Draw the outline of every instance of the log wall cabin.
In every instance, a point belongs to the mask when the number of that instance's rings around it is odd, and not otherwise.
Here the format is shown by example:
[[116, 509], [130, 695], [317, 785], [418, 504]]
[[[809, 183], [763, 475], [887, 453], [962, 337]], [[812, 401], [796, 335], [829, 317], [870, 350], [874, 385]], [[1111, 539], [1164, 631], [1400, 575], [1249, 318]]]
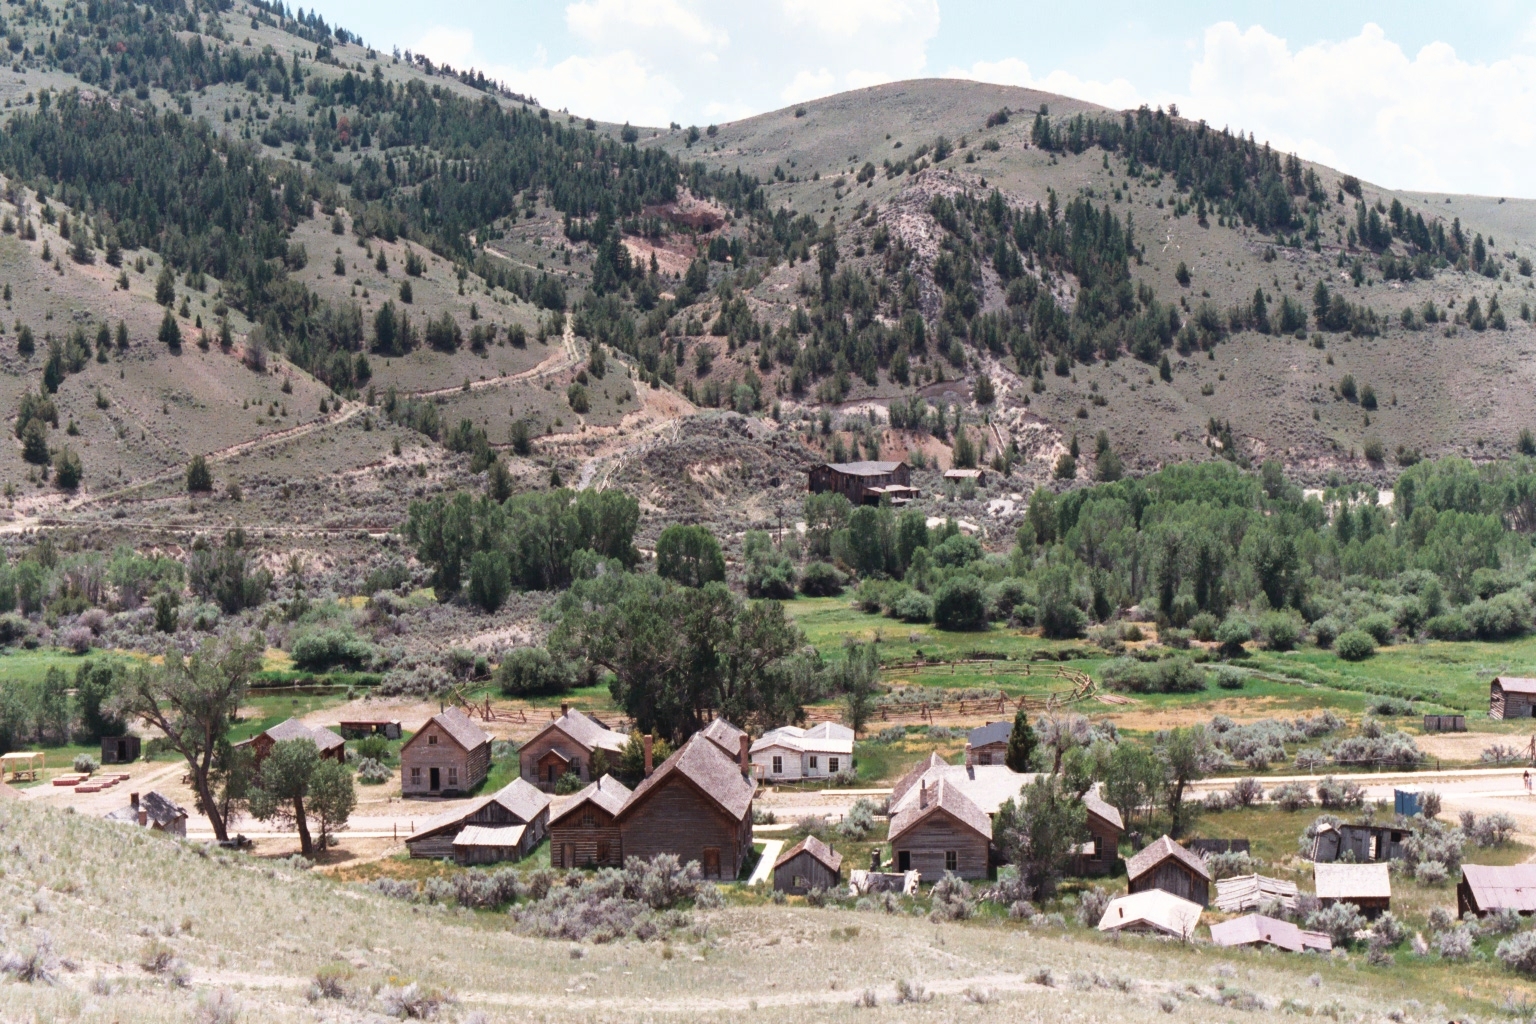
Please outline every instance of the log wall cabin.
[[1493, 679], [1490, 685], [1489, 718], [1494, 719], [1529, 718], [1536, 714], [1536, 678], [1500, 676]]
[[1135, 893], [1151, 889], [1159, 889], [1203, 906], [1209, 906], [1210, 875], [1201, 859], [1165, 835], [1132, 857], [1127, 863], [1128, 892]]
[[622, 866], [625, 854], [621, 829], [616, 819], [632, 792], [610, 775], [604, 775], [571, 798], [549, 824], [551, 865], [558, 868]]

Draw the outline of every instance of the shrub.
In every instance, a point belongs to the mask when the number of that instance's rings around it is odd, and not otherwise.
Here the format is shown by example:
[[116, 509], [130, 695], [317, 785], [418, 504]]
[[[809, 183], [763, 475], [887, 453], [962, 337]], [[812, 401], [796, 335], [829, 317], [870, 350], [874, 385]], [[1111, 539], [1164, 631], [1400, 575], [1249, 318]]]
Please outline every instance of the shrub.
[[526, 647], [515, 649], [507, 655], [497, 672], [497, 681], [502, 693], [510, 697], [548, 696], [566, 693], [576, 685], [576, 676], [573, 665], [553, 658], [545, 648]]
[[1532, 615], [1531, 605], [1525, 595], [1517, 591], [1509, 591], [1484, 600], [1473, 601], [1463, 608], [1462, 612], [1471, 631], [1477, 638], [1485, 640], [1499, 640], [1523, 635], [1530, 630]]
[[359, 782], [364, 784], [375, 785], [386, 783], [394, 776], [392, 770], [377, 759], [366, 757], [359, 759], [356, 769], [356, 775]]
[[893, 603], [890, 609], [891, 616], [907, 623], [927, 623], [933, 618], [934, 600], [927, 595], [917, 590], [908, 590]]
[[1270, 791], [1269, 798], [1286, 811], [1294, 811], [1311, 806], [1313, 802], [1311, 788], [1303, 782], [1287, 782]]
[[1231, 800], [1234, 806], [1247, 808], [1257, 803], [1264, 797], [1264, 791], [1262, 785], [1256, 778], [1247, 777], [1238, 780], [1232, 787], [1230, 791]]
[[1338, 636], [1333, 645], [1339, 657], [1344, 660], [1354, 662], [1361, 661], [1375, 654], [1376, 642], [1368, 633], [1358, 630], [1349, 630]]
[[1392, 948], [1400, 945], [1407, 937], [1407, 930], [1404, 925], [1395, 918], [1390, 911], [1385, 911], [1376, 920], [1372, 926], [1370, 943], [1374, 946]]
[[1474, 930], [1467, 926], [1460, 926], [1440, 932], [1434, 936], [1433, 945], [1436, 951], [1443, 959], [1453, 961], [1465, 961], [1472, 955], [1476, 938]]
[[1332, 646], [1339, 635], [1344, 631], [1341, 621], [1335, 616], [1327, 615], [1312, 623], [1311, 629], [1314, 640], [1319, 648], [1326, 649]]
[[1080, 897], [1079, 904], [1076, 916], [1079, 924], [1088, 927], [1095, 927], [1101, 919], [1111, 899], [1110, 894], [1102, 887], [1095, 885], [1083, 892]]
[[1414, 714], [1414, 706], [1410, 701], [1392, 697], [1384, 697], [1373, 702], [1369, 707], [1372, 714], [1383, 716], [1407, 716]]
[[1432, 617], [1424, 623], [1424, 633], [1433, 639], [1450, 641], [1472, 639], [1473, 630], [1466, 616], [1458, 610]]
[[935, 625], [941, 629], [951, 631], [978, 631], [986, 629], [987, 623], [985, 595], [980, 580], [968, 573], [951, 578], [943, 583], [934, 596], [932, 617]]
[[1312, 912], [1306, 917], [1305, 926], [1308, 930], [1323, 932], [1330, 937], [1335, 947], [1343, 947], [1349, 945], [1353, 940], [1355, 933], [1365, 927], [1366, 921], [1355, 904], [1340, 901]]
[[1142, 663], [1130, 658], [1118, 659], [1104, 670], [1104, 683], [1109, 689], [1137, 693], [1183, 693], [1200, 692], [1207, 688], [1206, 672], [1189, 658], [1177, 657], [1151, 663]]
[[953, 873], [946, 871], [945, 875], [933, 887], [931, 894], [931, 906], [930, 919], [937, 921], [967, 920], [975, 914], [975, 903], [970, 885]]
[[1437, 886], [1443, 883], [1448, 878], [1448, 873], [1444, 864], [1435, 860], [1427, 860], [1419, 863], [1414, 869], [1414, 877], [1419, 883], [1430, 886]]
[[81, 773], [88, 774], [96, 772], [100, 767], [96, 760], [87, 753], [82, 753], [75, 756], [73, 763], [73, 770], [77, 773]]
[[1242, 875], [1254, 874], [1259, 864], [1247, 851], [1228, 851], [1211, 855], [1207, 861], [1207, 868], [1213, 881]]
[[1246, 677], [1242, 672], [1223, 665], [1216, 673], [1216, 678], [1218, 687], [1225, 690], [1241, 690], [1245, 687]]
[[373, 645], [353, 634], [349, 629], [334, 628], [319, 630], [301, 635], [292, 642], [291, 653], [295, 666], [303, 671], [324, 672], [337, 667], [356, 670], [366, 667], [372, 662], [375, 652]]
[[847, 581], [843, 573], [830, 564], [822, 561], [815, 561], [807, 565], [800, 582], [800, 592], [810, 597], [825, 597], [836, 596], [842, 593]]
[[1332, 810], [1357, 808], [1363, 805], [1365, 797], [1364, 788], [1357, 782], [1347, 779], [1342, 782], [1332, 776], [1326, 776], [1317, 785], [1317, 794], [1319, 802], [1323, 808]]
[[1503, 940], [1496, 949], [1495, 955], [1507, 968], [1526, 974], [1536, 974], [1536, 932], [1527, 931]]
[[1469, 823], [1466, 819], [1471, 816], [1470, 812], [1463, 812], [1463, 830], [1471, 841], [1479, 847], [1499, 846], [1508, 842], [1517, 829], [1517, 824], [1511, 816], [1503, 812], [1476, 817]]
[[213, 491], [213, 479], [205, 457], [201, 455], [195, 455], [191, 461], [186, 472], [186, 490], [191, 493], [207, 493]]
[[1295, 616], [1280, 612], [1273, 612], [1266, 615], [1261, 619], [1260, 628], [1265, 640], [1265, 648], [1272, 651], [1287, 651], [1294, 648], [1300, 637], [1300, 626]]
[[1389, 645], [1391, 641], [1392, 621], [1388, 616], [1382, 613], [1376, 613], [1362, 617], [1357, 621], [1354, 628], [1367, 634], [1380, 646]]
[[1230, 616], [1219, 625], [1213, 639], [1220, 644], [1223, 655], [1227, 657], [1239, 657], [1243, 652], [1243, 645], [1253, 639], [1253, 626], [1247, 620], [1237, 616]]

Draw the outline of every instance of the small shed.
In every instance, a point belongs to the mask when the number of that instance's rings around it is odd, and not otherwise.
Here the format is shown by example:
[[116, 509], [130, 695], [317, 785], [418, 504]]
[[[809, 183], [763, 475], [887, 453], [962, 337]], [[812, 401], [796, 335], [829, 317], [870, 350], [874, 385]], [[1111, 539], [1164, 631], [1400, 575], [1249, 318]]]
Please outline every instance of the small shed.
[[1129, 859], [1126, 865], [1129, 891], [1135, 893], [1158, 889], [1191, 901], [1203, 907], [1209, 904], [1210, 875], [1202, 859], [1165, 835]]
[[796, 895], [804, 895], [812, 889], [831, 889], [839, 885], [842, 856], [812, 834], [781, 855], [774, 864], [773, 885], [775, 891]]
[[341, 735], [346, 739], [362, 739], [374, 735], [381, 735], [390, 740], [400, 739], [402, 735], [402, 723], [398, 720], [354, 720], [340, 722], [338, 726]]
[[186, 810], [158, 792], [150, 791], [142, 795], [135, 793], [131, 794], [129, 805], [108, 813], [105, 817], [109, 820], [141, 826], [185, 838], [188, 814]]
[[1489, 718], [1494, 719], [1526, 718], [1536, 715], [1536, 678], [1499, 676], [1493, 679], [1490, 685]]
[[1294, 910], [1299, 888], [1293, 883], [1256, 874], [1217, 879], [1215, 904], [1216, 908], [1225, 913], [1236, 913], [1248, 910], [1253, 910], [1270, 903], [1277, 904], [1287, 911]]
[[1426, 714], [1423, 717], [1423, 728], [1425, 732], [1467, 732], [1465, 716], [1457, 714], [1446, 714], [1442, 715]]
[[1346, 854], [1356, 863], [1382, 862], [1399, 859], [1403, 856], [1403, 843], [1410, 834], [1408, 829], [1382, 825], [1352, 824], [1331, 825], [1325, 824], [1318, 829], [1313, 842], [1312, 859], [1317, 862], [1334, 862], [1345, 858]]
[[1150, 889], [1114, 899], [1108, 905], [1098, 925], [1099, 931], [1124, 931], [1157, 933], [1185, 940], [1193, 936], [1202, 914], [1201, 905], [1160, 889]]
[[[493, 859], [510, 860], [524, 857], [542, 840], [548, 829], [550, 797], [522, 779], [516, 779], [492, 795], [479, 798], [468, 804], [448, 810], [428, 821], [405, 841], [411, 858], [437, 858], [461, 855], [456, 841], [465, 828], [478, 827], [499, 834], [495, 838], [516, 838], [511, 846], [487, 842], [474, 848], [475, 863], [490, 863], [492, 849], [498, 849], [507, 854]], [[514, 837], [504, 830], [508, 827], [523, 827], [524, 831]]]
[[1012, 721], [1000, 721], [989, 723], [970, 731], [966, 751], [966, 765], [1000, 765], [1005, 764], [1008, 743], [1012, 732]]
[[1082, 876], [1102, 875], [1111, 873], [1119, 859], [1119, 843], [1125, 829], [1119, 810], [1103, 800], [1096, 785], [1084, 794], [1083, 803], [1087, 812], [1086, 827], [1091, 839], [1080, 847], [1073, 859], [1073, 873]]
[[101, 764], [131, 763], [139, 759], [141, 750], [141, 742], [140, 737], [130, 734], [117, 737], [101, 737]]
[[1481, 916], [1505, 909], [1511, 909], [1523, 914], [1536, 913], [1536, 864], [1524, 864], [1509, 866], [1467, 865], [1462, 866], [1462, 877], [1457, 888], [1458, 916], [1473, 913]]
[[1390, 909], [1391, 889], [1389, 866], [1385, 863], [1363, 864], [1357, 863], [1314, 863], [1315, 895], [1322, 904], [1347, 903], [1355, 904], [1365, 916], [1372, 917]]
[[949, 482], [962, 483], [967, 481], [984, 487], [986, 476], [985, 471], [978, 468], [972, 469], [949, 469], [944, 474], [944, 479]]
[[1332, 949], [1331, 937], [1323, 933], [1302, 930], [1293, 923], [1257, 914], [1249, 914], [1242, 917], [1211, 925], [1209, 930], [1213, 944], [1224, 947], [1269, 945], [1291, 952], [1311, 950], [1329, 953]]
[[452, 848], [455, 861], [462, 865], [487, 864], [519, 859], [525, 851], [524, 841], [528, 832], [528, 825], [495, 826], [469, 825], [464, 827], [453, 837]]

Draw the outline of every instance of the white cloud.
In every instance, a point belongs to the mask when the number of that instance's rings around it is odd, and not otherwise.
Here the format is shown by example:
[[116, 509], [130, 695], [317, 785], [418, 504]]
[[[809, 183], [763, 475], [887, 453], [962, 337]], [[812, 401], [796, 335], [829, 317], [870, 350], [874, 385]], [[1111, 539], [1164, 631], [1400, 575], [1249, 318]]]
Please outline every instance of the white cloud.
[[586, 0], [568, 5], [566, 11], [567, 26], [578, 36], [595, 45], [634, 45], [636, 33], [646, 37], [665, 39], [691, 47], [724, 48], [730, 44], [729, 34], [677, 0]]
[[1446, 43], [1430, 43], [1411, 58], [1377, 25], [1367, 23], [1354, 38], [1291, 49], [1287, 42], [1257, 25], [1242, 31], [1230, 21], [1208, 27], [1190, 76], [1188, 93], [1174, 97], [1184, 115], [1255, 134], [1275, 145], [1390, 187], [1477, 192], [1494, 195], [1536, 195], [1536, 178], [1528, 170], [1536, 160], [1536, 127], [1529, 114], [1536, 105], [1536, 58], [1522, 54], [1489, 63], [1463, 61]]
[[802, 70], [786, 85], [780, 94], [781, 100], [787, 104], [827, 95], [835, 91], [837, 79], [828, 68], [821, 68], [815, 71]]
[[1040, 79], [1032, 74], [1027, 63], [1017, 58], [1006, 58], [996, 62], [978, 61], [966, 69], [952, 69], [947, 76], [985, 82], [1041, 90], [1088, 101], [1116, 109], [1123, 109], [1138, 106], [1144, 101], [1138, 90], [1125, 78], [1116, 78], [1107, 82], [1082, 78], [1058, 68]]

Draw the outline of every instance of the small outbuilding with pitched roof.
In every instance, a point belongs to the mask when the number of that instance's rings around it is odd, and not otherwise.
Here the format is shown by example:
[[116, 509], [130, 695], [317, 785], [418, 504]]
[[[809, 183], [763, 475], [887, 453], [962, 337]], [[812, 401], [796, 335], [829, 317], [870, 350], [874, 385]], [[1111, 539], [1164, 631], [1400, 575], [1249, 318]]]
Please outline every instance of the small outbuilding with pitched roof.
[[[484, 863], [522, 858], [542, 840], [548, 828], [550, 797], [522, 779], [516, 779], [495, 793], [478, 799], [465, 807], [457, 808], [431, 819], [405, 841], [412, 858], [454, 857], [461, 863]], [[482, 829], [472, 841], [461, 834], [471, 827]], [[514, 836], [508, 828], [518, 828], [523, 830]], [[464, 842], [464, 852], [459, 849], [461, 838]]]
[[1151, 889], [1129, 894], [1110, 901], [1098, 925], [1099, 931], [1119, 931], [1150, 932], [1182, 939], [1189, 939], [1197, 928], [1202, 912], [1201, 905], [1160, 889]]
[[186, 810], [158, 792], [150, 791], [141, 795], [137, 793], [130, 794], [130, 804], [104, 815], [109, 820], [136, 825], [167, 833], [182, 838], [186, 837], [188, 815]]
[[1268, 945], [1291, 952], [1309, 951], [1328, 952], [1332, 950], [1332, 939], [1325, 933], [1306, 931], [1290, 922], [1261, 915], [1255, 913], [1212, 925], [1209, 930], [1213, 944], [1224, 947]]
[[842, 856], [812, 834], [779, 856], [774, 866], [773, 878], [775, 890], [795, 895], [804, 895], [812, 889], [831, 889], [839, 885]]
[[1536, 714], [1536, 678], [1499, 676], [1493, 679], [1490, 685], [1489, 718], [1494, 719], [1529, 718]]
[[1522, 914], [1536, 913], [1536, 864], [1500, 866], [1466, 864], [1462, 866], [1462, 876], [1457, 888], [1458, 916], [1472, 913], [1482, 916], [1506, 909], [1510, 909]]
[[299, 739], [307, 739], [315, 743], [321, 758], [345, 763], [345, 740], [339, 734], [325, 727], [308, 725], [299, 719], [292, 717], [237, 745], [248, 745], [252, 748], [257, 767], [261, 764], [278, 742]]
[[1321, 904], [1354, 903], [1365, 916], [1372, 917], [1390, 909], [1391, 891], [1389, 868], [1388, 863], [1330, 863], [1318, 862], [1314, 864], [1315, 894]]
[[1203, 907], [1209, 905], [1210, 874], [1202, 860], [1169, 837], [1164, 835], [1128, 860], [1126, 866], [1129, 892], [1134, 893], [1158, 889], [1191, 901]]

